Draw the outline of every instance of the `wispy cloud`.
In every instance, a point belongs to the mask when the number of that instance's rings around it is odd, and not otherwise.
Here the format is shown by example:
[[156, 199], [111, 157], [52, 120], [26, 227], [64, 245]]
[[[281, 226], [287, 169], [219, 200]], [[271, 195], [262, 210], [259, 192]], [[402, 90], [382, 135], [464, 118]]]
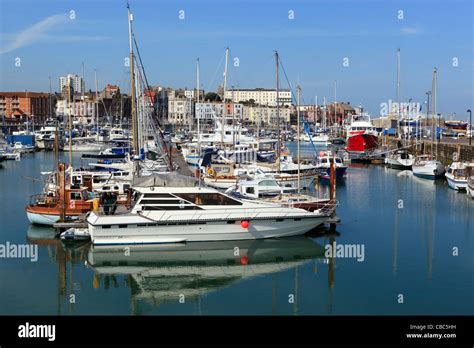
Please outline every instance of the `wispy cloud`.
[[401, 28], [401, 34], [406, 35], [416, 35], [422, 33], [422, 29], [418, 27], [405, 27]]
[[2, 34], [2, 36], [6, 39], [10, 38], [5, 46], [0, 47], [0, 54], [7, 53], [26, 46], [40, 42], [59, 42], [82, 41], [97, 41], [106, 39], [105, 37], [99, 36], [82, 36], [52, 35], [47, 33], [63, 24], [67, 23], [70, 19], [66, 14], [58, 14], [50, 16], [14, 35]]

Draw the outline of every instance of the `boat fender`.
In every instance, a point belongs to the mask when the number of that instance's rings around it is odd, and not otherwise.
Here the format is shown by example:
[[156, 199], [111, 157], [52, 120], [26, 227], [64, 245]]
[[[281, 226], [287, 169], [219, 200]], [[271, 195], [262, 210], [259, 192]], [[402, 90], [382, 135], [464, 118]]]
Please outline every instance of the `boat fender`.
[[241, 223], [240, 222], [242, 228], [246, 229], [248, 228], [250, 224], [248, 220], [242, 220]]
[[240, 264], [243, 265], [247, 265], [248, 263], [248, 257], [246, 256], [242, 256], [240, 259]]

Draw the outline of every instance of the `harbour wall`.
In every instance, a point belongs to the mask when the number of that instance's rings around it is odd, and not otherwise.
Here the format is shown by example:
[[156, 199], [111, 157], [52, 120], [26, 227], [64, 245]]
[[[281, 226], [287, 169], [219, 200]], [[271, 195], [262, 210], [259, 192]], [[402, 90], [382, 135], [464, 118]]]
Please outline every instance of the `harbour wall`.
[[[457, 142], [433, 142], [429, 140], [423, 140], [420, 148], [420, 144], [417, 150], [413, 140], [411, 143], [413, 151], [417, 155], [422, 153], [426, 154], [432, 152], [436, 154], [436, 158], [446, 166], [450, 164], [454, 161], [463, 161], [474, 162], [474, 140], [470, 146], [466, 138], [463, 143]], [[390, 137], [386, 138], [386, 142], [394, 148], [397, 146], [398, 139]], [[433, 143], [433, 150], [431, 150], [431, 146]]]

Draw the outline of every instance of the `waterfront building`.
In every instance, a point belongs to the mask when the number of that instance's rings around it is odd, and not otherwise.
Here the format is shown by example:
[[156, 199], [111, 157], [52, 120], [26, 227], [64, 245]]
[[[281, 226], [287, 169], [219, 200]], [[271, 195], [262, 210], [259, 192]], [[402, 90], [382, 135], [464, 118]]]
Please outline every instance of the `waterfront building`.
[[30, 122], [28, 123], [42, 124], [49, 116], [52, 111], [54, 111], [54, 106], [56, 102], [55, 96], [51, 94], [51, 100], [52, 110], [50, 110], [50, 95], [47, 93], [30, 92], [26, 91], [24, 92], [0, 92], [0, 115], [2, 118], [3, 125], [17, 125], [21, 123]]
[[182, 95], [173, 91], [170, 93], [168, 93], [168, 108], [167, 123], [172, 125], [183, 126], [187, 126], [192, 127], [193, 123], [193, 110], [194, 104], [193, 100], [184, 96], [184, 92]]
[[[277, 104], [277, 95], [276, 90], [272, 89], [257, 88], [253, 89], [232, 89], [226, 90], [225, 98], [236, 103], [252, 103], [261, 105], [276, 106]], [[291, 106], [292, 100], [291, 91], [288, 89], [281, 89], [279, 92], [279, 100], [280, 106]]]
[[94, 124], [96, 119], [96, 101], [92, 98], [88, 99], [87, 95], [84, 99], [80, 98], [72, 100], [68, 104], [66, 99], [58, 100], [56, 106], [56, 114], [61, 117], [67, 116], [70, 112], [75, 121], [77, 121], [83, 124]]
[[[243, 119], [246, 124], [258, 125], [263, 126], [276, 127], [278, 124], [277, 108], [269, 106], [243, 106]], [[289, 124], [291, 120], [291, 107], [280, 107], [280, 124]]]

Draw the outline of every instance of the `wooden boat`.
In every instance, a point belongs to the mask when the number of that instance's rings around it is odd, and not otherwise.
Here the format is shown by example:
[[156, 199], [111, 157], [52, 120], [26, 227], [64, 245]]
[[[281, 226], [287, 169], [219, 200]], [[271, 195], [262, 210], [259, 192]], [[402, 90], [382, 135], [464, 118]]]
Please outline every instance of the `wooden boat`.
[[28, 219], [32, 224], [47, 225], [51, 226], [55, 223], [62, 220], [75, 219], [88, 212], [93, 210], [94, 200], [89, 199], [89, 194], [86, 187], [65, 185], [65, 166], [61, 163], [59, 166], [58, 180], [60, 184], [54, 192], [49, 190], [42, 194], [32, 196], [33, 203], [28, 205], [25, 209], [27, 214]]

